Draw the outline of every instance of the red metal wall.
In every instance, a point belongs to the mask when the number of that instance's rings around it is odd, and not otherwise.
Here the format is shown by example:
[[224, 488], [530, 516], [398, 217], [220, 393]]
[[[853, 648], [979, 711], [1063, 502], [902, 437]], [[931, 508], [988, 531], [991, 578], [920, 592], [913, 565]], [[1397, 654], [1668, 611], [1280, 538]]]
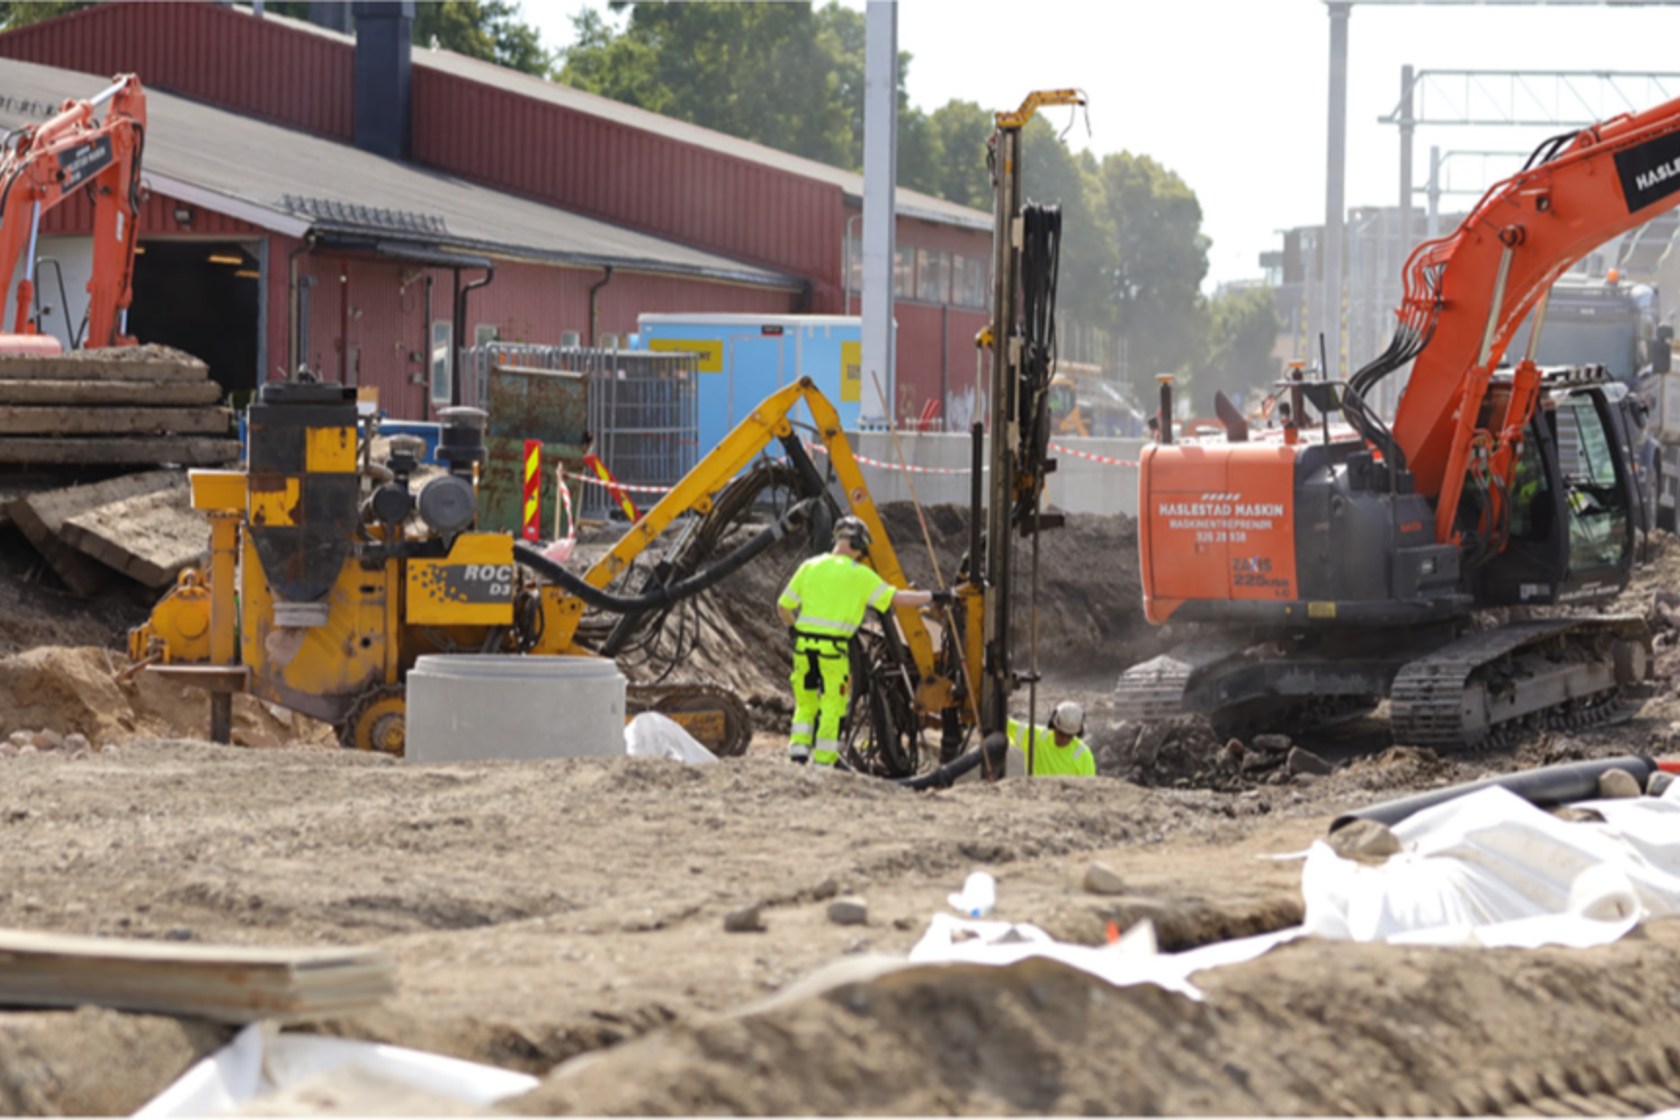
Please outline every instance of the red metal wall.
[[416, 66], [414, 70], [414, 155], [417, 160], [495, 187], [741, 259], [794, 273], [813, 281], [812, 311], [838, 311], [842, 246], [830, 233], [843, 211], [842, 193], [836, 187], [452, 75]]
[[[181, 202], [164, 195], [153, 192], [141, 209], [140, 236], [179, 235], [199, 235], [234, 238], [267, 236], [264, 231], [241, 220], [194, 206], [192, 223], [183, 227], [174, 220], [173, 211]], [[43, 235], [90, 235], [92, 228], [94, 207], [84, 194], [77, 192], [42, 217], [40, 231]]]
[[[428, 349], [425, 278], [433, 279], [431, 319], [452, 319], [452, 273], [386, 262], [303, 256], [298, 259], [298, 275], [317, 278], [311, 293], [308, 364], [329, 380], [339, 378], [340, 339], [346, 337], [357, 358], [350, 380], [379, 387], [382, 407], [398, 418], [421, 419], [427, 415], [424, 357]], [[588, 340], [589, 288], [601, 279], [601, 271], [503, 263], [491, 285], [469, 293], [464, 333], [469, 345], [479, 324], [495, 324], [501, 340], [558, 346], [564, 331], [576, 331]], [[790, 312], [798, 296], [792, 293], [618, 271], [598, 295], [600, 333], [624, 336], [634, 332], [641, 312]], [[270, 251], [269, 339], [273, 365], [289, 353], [286, 256], [296, 244], [276, 237]], [[420, 384], [410, 383], [410, 375], [422, 375]]]
[[106, 77], [119, 73], [136, 72], [144, 85], [166, 89], [228, 109], [348, 142], [353, 136], [353, 48], [350, 44], [208, 3], [168, 1], [106, 4], [0, 34], [0, 56]]

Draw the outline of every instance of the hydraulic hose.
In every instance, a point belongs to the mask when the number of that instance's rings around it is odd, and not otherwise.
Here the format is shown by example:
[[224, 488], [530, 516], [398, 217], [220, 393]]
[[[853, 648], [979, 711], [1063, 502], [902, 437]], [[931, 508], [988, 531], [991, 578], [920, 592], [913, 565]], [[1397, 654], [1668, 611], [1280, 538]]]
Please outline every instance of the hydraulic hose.
[[1621, 757], [1562, 764], [1456, 785], [1377, 805], [1339, 816], [1330, 824], [1331, 833], [1360, 819], [1392, 826], [1423, 810], [1467, 794], [1494, 787], [1503, 788], [1539, 807], [1544, 808], [1597, 797], [1600, 775], [1611, 769], [1621, 769], [1629, 773], [1643, 786], [1658, 765], [1647, 756], [1625, 756]]
[[1000, 776], [1004, 773], [1007, 761], [1008, 741], [1001, 735], [993, 735], [986, 743], [927, 773], [913, 778], [901, 779], [899, 783], [909, 789], [920, 791], [950, 787], [959, 777], [968, 773], [981, 764], [983, 758], [989, 756], [989, 772]]
[[704, 591], [732, 574], [768, 548], [787, 533], [792, 520], [808, 508], [812, 500], [808, 499], [793, 506], [776, 522], [713, 565], [675, 584], [638, 596], [620, 596], [598, 589], [531, 546], [519, 541], [514, 542], [515, 559], [596, 609], [617, 613], [643, 612], [665, 607]]

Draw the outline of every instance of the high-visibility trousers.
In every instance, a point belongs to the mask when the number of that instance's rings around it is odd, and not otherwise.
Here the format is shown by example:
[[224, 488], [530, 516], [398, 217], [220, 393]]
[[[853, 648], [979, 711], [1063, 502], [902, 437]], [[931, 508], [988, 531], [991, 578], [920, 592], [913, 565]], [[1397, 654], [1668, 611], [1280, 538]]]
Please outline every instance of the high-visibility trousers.
[[789, 748], [790, 757], [796, 761], [809, 760], [819, 765], [834, 766], [839, 757], [839, 731], [848, 703], [850, 667], [847, 638], [795, 634], [794, 663], [790, 679], [795, 705]]

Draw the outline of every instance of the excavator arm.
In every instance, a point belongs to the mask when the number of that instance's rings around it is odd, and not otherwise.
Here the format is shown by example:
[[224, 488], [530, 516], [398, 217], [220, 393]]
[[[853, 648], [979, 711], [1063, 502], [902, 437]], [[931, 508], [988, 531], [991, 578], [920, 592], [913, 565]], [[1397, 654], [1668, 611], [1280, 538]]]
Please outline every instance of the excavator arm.
[[1487, 473], [1501, 492], [1508, 490], [1521, 435], [1535, 410], [1539, 373], [1530, 359], [1517, 365], [1508, 404], [1490, 431], [1480, 428], [1482, 407], [1493, 372], [1517, 330], [1563, 272], [1599, 245], [1680, 203], [1680, 98], [1636, 115], [1624, 115], [1542, 145], [1522, 172], [1492, 187], [1455, 233], [1419, 246], [1408, 260], [1398, 329], [1391, 350], [1353, 377], [1355, 390], [1415, 359], [1393, 426], [1393, 439], [1421, 494], [1436, 498], [1436, 540], [1455, 540], [1459, 503], [1468, 470]]
[[[715, 495], [773, 441], [794, 439], [791, 415], [801, 402], [809, 410], [823, 448], [827, 451], [852, 513], [864, 521], [873, 538], [868, 561], [881, 578], [896, 588], [907, 588], [907, 581], [834, 407], [809, 378], [802, 378], [765, 399], [655, 505], [584, 576], [586, 583], [603, 590], [615, 579], [680, 516], [689, 512], [708, 513]], [[897, 607], [894, 612], [923, 682], [937, 678], [933, 643], [917, 608]], [[569, 615], [581, 615], [581, 603]], [[771, 612], [775, 605], [766, 602], [764, 609]]]
[[[127, 335], [124, 315], [132, 299], [132, 276], [142, 194], [139, 179], [146, 124], [145, 94], [137, 77], [125, 74], [90, 100], [64, 102], [58, 113], [43, 123], [18, 130], [8, 137], [0, 161], [0, 278], [14, 276], [20, 257], [27, 253], [24, 277], [18, 282], [12, 331], [26, 340], [0, 341], [0, 349], [51, 350], [51, 344], [30, 344], [28, 336], [39, 336], [39, 327], [32, 317], [34, 251], [40, 217], [82, 189], [94, 202], [93, 255], [85, 346], [132, 345], [135, 340]], [[95, 123], [94, 116], [103, 106], [104, 118]], [[4, 306], [4, 291], [0, 289], [0, 311]]]

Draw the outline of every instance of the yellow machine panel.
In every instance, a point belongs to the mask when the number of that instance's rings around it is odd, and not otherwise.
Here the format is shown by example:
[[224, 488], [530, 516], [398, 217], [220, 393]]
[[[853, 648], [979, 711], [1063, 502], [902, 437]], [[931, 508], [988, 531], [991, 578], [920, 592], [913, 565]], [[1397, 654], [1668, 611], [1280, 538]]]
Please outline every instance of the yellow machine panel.
[[324, 427], [308, 429], [306, 437], [306, 469], [308, 473], [352, 473], [356, 471], [357, 441], [356, 430], [352, 427]]
[[302, 480], [299, 476], [268, 479], [269, 486], [276, 481], [281, 484], [279, 488], [259, 489], [252, 487], [249, 491], [249, 519], [252, 525], [281, 527], [294, 525], [294, 511], [300, 507]]
[[470, 533], [457, 537], [447, 558], [439, 559], [411, 559], [407, 566], [407, 622], [414, 624], [448, 626], [452, 625], [505, 626], [512, 625], [515, 576], [512, 538], [504, 534]]

